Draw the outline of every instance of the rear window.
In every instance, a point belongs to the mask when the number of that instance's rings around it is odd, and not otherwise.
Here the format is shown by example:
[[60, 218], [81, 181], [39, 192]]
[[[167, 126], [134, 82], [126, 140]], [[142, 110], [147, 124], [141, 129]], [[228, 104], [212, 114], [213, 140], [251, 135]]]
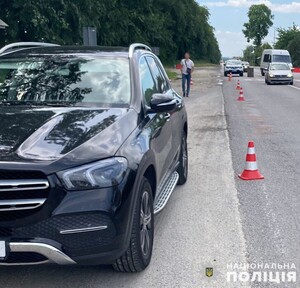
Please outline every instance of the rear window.
[[130, 76], [128, 59], [122, 58], [91, 58], [55, 55], [54, 56], [34, 57], [23, 59], [0, 59], [0, 101], [11, 101], [20, 102], [24, 101], [37, 102], [60, 102], [76, 104], [95, 105], [99, 104], [112, 105], [120, 105], [129, 104], [130, 100]]

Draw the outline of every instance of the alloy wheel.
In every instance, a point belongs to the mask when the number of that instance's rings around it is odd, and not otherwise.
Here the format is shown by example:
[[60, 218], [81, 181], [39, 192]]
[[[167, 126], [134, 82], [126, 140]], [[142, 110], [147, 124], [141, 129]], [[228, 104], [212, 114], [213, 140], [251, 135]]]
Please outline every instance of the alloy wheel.
[[144, 190], [141, 201], [140, 223], [140, 228], [141, 226], [140, 233], [140, 238], [141, 250], [145, 258], [146, 257], [148, 256], [151, 250], [151, 236], [152, 230], [151, 232], [152, 227], [151, 223], [152, 217], [151, 207], [149, 199], [149, 192]]

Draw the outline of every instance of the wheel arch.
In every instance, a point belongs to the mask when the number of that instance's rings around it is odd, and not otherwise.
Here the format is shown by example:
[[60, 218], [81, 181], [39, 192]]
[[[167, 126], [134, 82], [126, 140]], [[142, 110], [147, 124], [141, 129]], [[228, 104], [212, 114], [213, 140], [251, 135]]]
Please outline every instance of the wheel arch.
[[184, 131], [186, 136], [188, 136], [188, 126], [186, 121], [184, 124], [183, 131]]
[[156, 193], [157, 182], [156, 177], [156, 171], [154, 167], [154, 165], [150, 164], [152, 165], [148, 166], [143, 175], [145, 177], [146, 177], [150, 184], [152, 190], [153, 198], [154, 199], [155, 199]]

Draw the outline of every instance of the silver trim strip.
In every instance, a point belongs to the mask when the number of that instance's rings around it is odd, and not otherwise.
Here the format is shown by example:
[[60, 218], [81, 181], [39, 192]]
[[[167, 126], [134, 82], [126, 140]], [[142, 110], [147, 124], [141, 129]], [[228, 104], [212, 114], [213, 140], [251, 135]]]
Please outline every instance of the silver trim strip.
[[15, 48], [20, 48], [37, 47], [43, 47], [60, 46], [57, 44], [48, 43], [40, 42], [15, 42], [17, 43], [12, 43], [7, 45], [0, 49], [0, 55], [8, 50]]
[[155, 200], [154, 205], [154, 214], [156, 214], [160, 212], [166, 205], [176, 186], [179, 178], [179, 174], [177, 172], [173, 172], [170, 177], [167, 181], [162, 188], [162, 189]]
[[22, 179], [18, 180], [0, 180], [0, 194], [1, 192], [12, 191], [17, 191], [36, 190], [41, 190], [49, 188], [49, 183], [47, 180], [39, 179]]
[[[50, 262], [55, 263], [61, 265], [66, 265], [75, 264], [77, 263], [64, 253], [58, 249], [50, 245], [42, 243], [19, 242], [18, 242], [13, 242], [9, 243], [10, 252], [32, 252], [40, 254], [46, 257], [50, 261], [46, 261], [38, 262], [39, 263], [45, 263]], [[2, 262], [0, 265], [28, 265], [33, 264], [31, 265], [38, 264], [36, 263], [6, 263]]]
[[[39, 207], [44, 204], [44, 202], [48, 199], [44, 198], [38, 198], [36, 199], [25, 199], [5, 200], [0, 200], [0, 211], [6, 211], [25, 210], [34, 209]], [[9, 206], [11, 207], [6, 207]]]
[[108, 226], [97, 226], [95, 227], [82, 228], [74, 229], [64, 230], [60, 231], [60, 235], [61, 234], [63, 235], [68, 234], [83, 233], [97, 231], [104, 230], [108, 228]]
[[147, 50], [151, 52], [153, 50], [150, 47], [144, 44], [138, 43], [133, 43], [135, 44], [131, 44], [129, 48], [129, 57], [132, 58], [133, 56], [134, 51], [139, 48]]

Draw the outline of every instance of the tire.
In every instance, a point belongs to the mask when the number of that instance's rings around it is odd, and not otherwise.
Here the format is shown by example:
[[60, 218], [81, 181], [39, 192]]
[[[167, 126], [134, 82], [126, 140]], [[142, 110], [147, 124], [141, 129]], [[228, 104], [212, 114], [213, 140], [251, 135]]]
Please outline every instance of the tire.
[[187, 141], [187, 137], [185, 133], [183, 133], [181, 144], [181, 147], [179, 165], [177, 171], [179, 175], [178, 185], [182, 185], [186, 183], [188, 176], [188, 156]]
[[225, 72], [224, 71], [224, 76], [227, 77], [227, 73]]
[[[130, 242], [129, 246], [124, 254], [118, 259], [117, 259], [113, 265], [114, 269], [119, 272], [126, 272], [130, 273], [143, 271], [149, 264], [151, 260], [153, 244], [154, 232], [154, 219], [153, 196], [151, 186], [147, 178], [143, 177], [140, 184], [137, 201], [135, 206], [133, 223]], [[140, 216], [144, 214], [144, 218]], [[143, 244], [141, 240], [145, 240]]]
[[264, 73], [263, 69], [261, 69], [261, 76], [265, 76], [265, 71]]
[[293, 81], [292, 81], [288, 84], [293, 85]]
[[267, 79], [265, 77], [265, 84], [267, 84]]
[[243, 77], [243, 73], [244, 72], [240, 73], [240, 77]]

